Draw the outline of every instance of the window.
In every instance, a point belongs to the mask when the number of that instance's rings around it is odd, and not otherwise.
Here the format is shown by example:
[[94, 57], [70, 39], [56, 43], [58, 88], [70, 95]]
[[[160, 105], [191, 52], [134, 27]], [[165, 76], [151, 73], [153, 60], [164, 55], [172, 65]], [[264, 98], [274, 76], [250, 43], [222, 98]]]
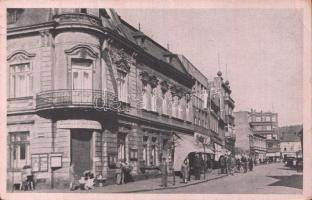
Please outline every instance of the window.
[[12, 132], [14, 133], [9, 133], [9, 139], [10, 159], [10, 168], [15, 168], [19, 169], [23, 167], [25, 165], [29, 165], [30, 163], [29, 141], [29, 132]]
[[158, 152], [157, 143], [157, 139], [156, 137], [152, 137], [151, 139], [152, 145], [151, 143], [150, 154], [150, 166], [155, 166], [159, 163], [157, 163], [158, 154], [157, 150]]
[[16, 22], [20, 17], [23, 12], [24, 9], [9, 8], [8, 10], [7, 8], [7, 22], [8, 24], [12, 24], [16, 23]]
[[116, 167], [117, 159], [117, 154], [108, 154], [108, 164], [109, 168], [115, 168]]
[[81, 13], [85, 13], [86, 14], [87, 13], [87, 9], [81, 9]]
[[136, 149], [130, 149], [130, 161], [137, 161], [138, 159], [138, 150]]
[[265, 121], [267, 122], [271, 121], [270, 116], [266, 116]]
[[127, 74], [125, 72], [121, 71], [118, 70], [117, 73], [118, 78], [117, 79], [118, 94], [118, 98], [119, 100], [124, 102], [128, 102], [127, 95], [128, 97], [128, 87]]
[[71, 60], [72, 72], [72, 89], [75, 90], [88, 90], [92, 89], [92, 60], [84, 59], [79, 59], [75, 58]]
[[10, 65], [10, 83], [9, 96], [12, 98], [22, 97], [31, 96], [32, 94], [32, 75], [29, 63], [22, 63], [24, 64], [20, 64]]
[[148, 163], [147, 145], [148, 141], [148, 136], [143, 136], [143, 162], [146, 167]]
[[266, 126], [266, 130], [272, 130], [272, 127], [270, 126]]
[[272, 121], [275, 122], [276, 122], [276, 116], [272, 116]]
[[148, 110], [150, 110], [151, 106], [151, 86], [148, 84], [144, 86], [143, 87], [142, 91], [143, 95], [142, 93], [143, 99], [143, 109]]
[[260, 122], [261, 121], [261, 117], [256, 117], [256, 122]]
[[125, 146], [126, 140], [126, 134], [122, 133], [118, 133], [117, 138], [118, 158], [118, 160], [121, 160], [126, 161], [126, 150]]
[[267, 134], [269, 135], [266, 135], [267, 139], [272, 139], [272, 135], [271, 134]]
[[155, 112], [156, 112], [157, 102], [156, 104], [157, 98], [157, 88], [153, 88], [151, 91], [151, 110]]

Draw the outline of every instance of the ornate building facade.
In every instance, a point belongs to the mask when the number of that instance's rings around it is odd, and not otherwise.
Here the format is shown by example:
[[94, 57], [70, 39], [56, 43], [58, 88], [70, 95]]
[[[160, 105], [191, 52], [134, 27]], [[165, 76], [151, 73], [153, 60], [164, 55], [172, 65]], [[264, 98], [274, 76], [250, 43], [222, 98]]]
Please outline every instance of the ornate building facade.
[[74, 173], [80, 176], [86, 170], [90, 170], [96, 175], [100, 174], [108, 181], [114, 181], [117, 161], [128, 162], [133, 168], [132, 175], [136, 176], [159, 173], [158, 169], [163, 156], [172, 164], [172, 170], [179, 171], [182, 163], [189, 152], [211, 153], [217, 158], [227, 150], [231, 152], [236, 139], [233, 131], [234, 119], [232, 113], [235, 103], [230, 96], [231, 92], [228, 82], [224, 82], [220, 74], [211, 82], [183, 56], [171, 52], [125, 21], [112, 9], [57, 9], [42, 8], [38, 9], [7, 9], [7, 69], [8, 73], [7, 124], [7, 154], [8, 184], [19, 182], [21, 169], [25, 166], [31, 166], [38, 187], [52, 186], [65, 187], [69, 184], [70, 166], [74, 166]]
[[8, 89], [7, 109], [8, 151], [8, 182], [15, 182], [20, 178], [17, 174], [23, 166], [30, 165], [38, 183], [62, 187], [68, 183], [70, 165], [74, 164], [75, 174], [82, 174], [84, 170], [90, 170], [96, 174], [101, 174], [108, 180], [114, 178], [116, 161], [121, 160], [130, 163], [133, 168], [132, 174], [138, 175], [145, 171], [155, 171], [163, 156], [171, 157], [172, 135], [193, 135], [193, 104], [190, 98], [194, 81], [179, 61], [178, 57], [121, 19], [113, 9], [8, 9], [7, 49]]

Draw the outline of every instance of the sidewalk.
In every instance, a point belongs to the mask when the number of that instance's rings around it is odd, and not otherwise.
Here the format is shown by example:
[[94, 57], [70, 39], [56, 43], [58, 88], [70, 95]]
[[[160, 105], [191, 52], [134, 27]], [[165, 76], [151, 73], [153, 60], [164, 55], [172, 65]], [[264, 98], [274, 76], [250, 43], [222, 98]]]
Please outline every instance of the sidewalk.
[[201, 183], [220, 178], [225, 176], [227, 175], [222, 174], [218, 174], [218, 170], [214, 170], [211, 174], [206, 173], [206, 179], [204, 179], [204, 175], [201, 175], [201, 180], [192, 180], [187, 183], [187, 184], [180, 182], [182, 181], [180, 177], [176, 176], [175, 179], [175, 185], [173, 185], [173, 178], [172, 176], [168, 176], [168, 187], [162, 187], [160, 186], [161, 182], [161, 178], [149, 179], [140, 181], [132, 182], [126, 184], [120, 185], [110, 185], [100, 188], [99, 187], [95, 188], [92, 192], [107, 193], [131, 193], [142, 192], [160, 190], [165, 190], [179, 188], [197, 184]]
[[120, 185], [113, 184], [102, 187], [96, 187], [92, 190], [84, 191], [86, 190], [80, 190], [70, 191], [66, 188], [62, 189], [45, 189], [32, 191], [30, 192], [49, 193], [104, 193], [134, 193], [151, 191], [162, 190], [166, 190], [180, 188], [198, 184], [209, 181], [221, 178], [228, 175], [222, 174], [218, 174], [219, 170], [213, 170], [210, 174], [206, 173], [206, 179], [202, 173], [200, 180], [194, 180], [194, 177], [192, 176], [190, 181], [186, 184], [181, 182], [181, 178], [178, 176], [175, 177], [175, 185], [173, 185], [173, 177], [168, 175], [168, 187], [160, 187], [161, 182], [161, 178], [152, 178]]

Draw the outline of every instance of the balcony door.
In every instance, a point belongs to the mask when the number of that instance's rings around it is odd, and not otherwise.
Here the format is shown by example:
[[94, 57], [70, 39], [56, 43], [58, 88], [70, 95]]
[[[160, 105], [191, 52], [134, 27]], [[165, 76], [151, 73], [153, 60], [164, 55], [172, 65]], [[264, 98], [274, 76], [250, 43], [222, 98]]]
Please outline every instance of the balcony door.
[[92, 103], [92, 62], [91, 60], [83, 59], [72, 59], [72, 90], [73, 88], [72, 95], [72, 99], [74, 103], [82, 103], [80, 104], [88, 103]]

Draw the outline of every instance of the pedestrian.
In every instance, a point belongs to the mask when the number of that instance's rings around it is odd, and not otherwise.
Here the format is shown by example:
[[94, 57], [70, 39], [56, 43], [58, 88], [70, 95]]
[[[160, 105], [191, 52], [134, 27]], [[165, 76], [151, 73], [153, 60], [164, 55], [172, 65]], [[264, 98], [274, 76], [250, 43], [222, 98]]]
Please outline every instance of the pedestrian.
[[72, 163], [70, 164], [69, 173], [69, 179], [70, 183], [69, 188], [71, 191], [75, 190], [75, 175], [74, 170], [75, 168], [74, 163]]
[[235, 169], [235, 158], [232, 154], [231, 159], [231, 175], [234, 175]]
[[240, 173], [241, 167], [241, 162], [239, 158], [237, 158], [236, 161], [237, 172]]
[[116, 184], [123, 184], [124, 182], [124, 172], [123, 168], [124, 166], [122, 160], [119, 160], [116, 164]]
[[94, 188], [94, 174], [90, 172], [87, 176], [87, 179], [85, 183], [85, 190], [90, 190]]
[[164, 158], [163, 156], [161, 166], [160, 165], [161, 176], [161, 187], [167, 187], [168, 177], [168, 166], [166, 160], [165, 156]]
[[183, 181], [181, 182], [186, 183], [188, 182], [189, 172], [190, 167], [189, 166], [189, 161], [187, 157], [182, 164], [181, 168], [182, 176]]
[[201, 166], [201, 161], [198, 154], [195, 154], [194, 165], [194, 170], [195, 180], [200, 180], [201, 171], [202, 165]]
[[249, 171], [252, 171], [253, 169], [253, 160], [250, 156], [248, 159], [249, 169]]
[[235, 164], [231, 161], [233, 161], [230, 154], [229, 156], [228, 154], [227, 158], [226, 163], [227, 161], [227, 175], [233, 175], [232, 168], [233, 170], [233, 164]]
[[243, 165], [244, 173], [247, 173], [247, 160], [245, 156], [243, 155], [241, 159], [242, 165]]
[[221, 171], [221, 174], [224, 174], [225, 172], [225, 163], [226, 165], [225, 160], [225, 158], [222, 154], [219, 159], [219, 163]]

